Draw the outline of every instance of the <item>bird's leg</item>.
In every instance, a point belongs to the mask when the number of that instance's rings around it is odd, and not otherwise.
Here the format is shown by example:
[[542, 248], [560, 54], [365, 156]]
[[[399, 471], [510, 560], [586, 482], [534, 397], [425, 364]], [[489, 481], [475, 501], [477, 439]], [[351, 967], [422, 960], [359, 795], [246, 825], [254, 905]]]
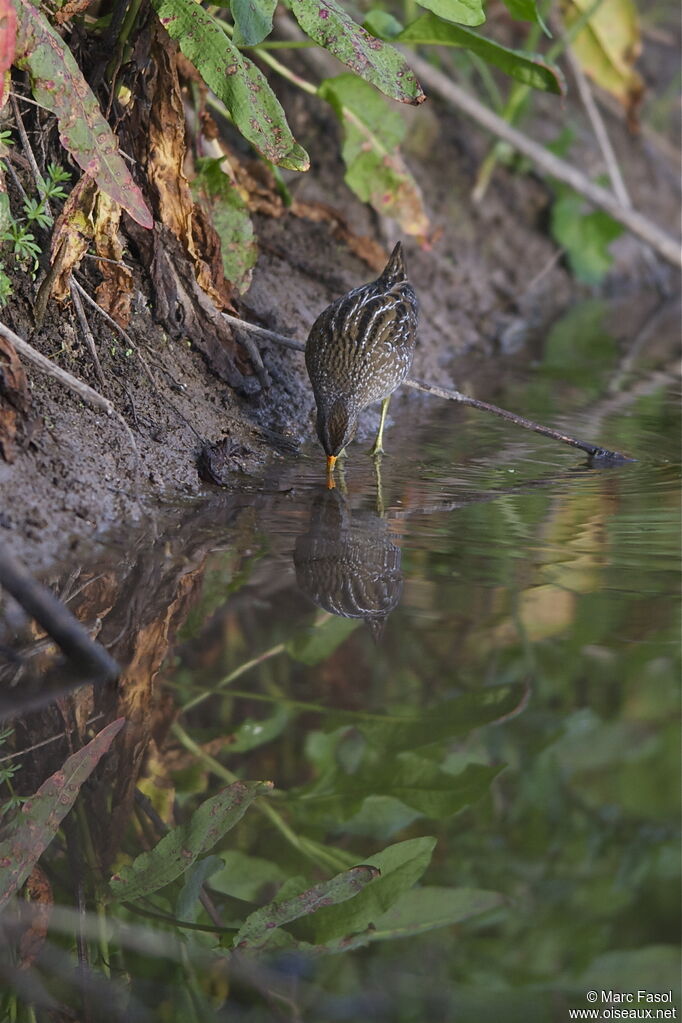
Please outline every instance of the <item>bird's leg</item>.
[[379, 518], [383, 518], [385, 513], [385, 509], [383, 497], [381, 470], [381, 458], [380, 455], [374, 458], [374, 465], [376, 481], [377, 493], [376, 509]]
[[383, 399], [380, 424], [376, 440], [369, 452], [373, 457], [380, 456], [383, 452], [382, 440], [386, 416], [391, 397], [390, 395]]
[[337, 460], [337, 456], [329, 455], [327, 457], [327, 489], [334, 489], [336, 485], [334, 477], [334, 472], [335, 464]]

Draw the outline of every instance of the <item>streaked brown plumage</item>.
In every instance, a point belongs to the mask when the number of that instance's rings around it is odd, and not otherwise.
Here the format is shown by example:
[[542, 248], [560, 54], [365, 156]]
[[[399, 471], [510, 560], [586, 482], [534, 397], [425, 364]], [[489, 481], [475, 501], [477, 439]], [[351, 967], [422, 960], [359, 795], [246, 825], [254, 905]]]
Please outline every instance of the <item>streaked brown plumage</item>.
[[353, 437], [360, 412], [371, 403], [384, 399], [381, 424], [374, 451], [380, 453], [384, 419], [389, 396], [409, 374], [415, 347], [418, 313], [417, 298], [406, 274], [401, 243], [397, 243], [382, 275], [374, 281], [354, 289], [331, 304], [318, 317], [311, 329], [306, 346], [305, 359], [317, 406], [317, 433], [327, 456], [330, 481], [336, 458]]
[[316, 497], [312, 505], [309, 529], [296, 539], [294, 561], [298, 585], [317, 606], [336, 615], [348, 618], [360, 618], [366, 622], [375, 641], [379, 640], [388, 616], [398, 605], [402, 591], [401, 552], [390, 532], [387, 521], [372, 513], [358, 511], [353, 517], [346, 498], [333, 488]]

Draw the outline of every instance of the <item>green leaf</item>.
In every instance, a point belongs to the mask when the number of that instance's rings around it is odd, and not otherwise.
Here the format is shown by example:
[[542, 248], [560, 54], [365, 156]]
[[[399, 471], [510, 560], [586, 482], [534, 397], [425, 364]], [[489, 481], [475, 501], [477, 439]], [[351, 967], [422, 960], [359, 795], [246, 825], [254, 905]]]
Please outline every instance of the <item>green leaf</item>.
[[398, 36], [396, 41], [413, 45], [446, 45], [465, 48], [475, 53], [484, 60], [500, 69], [511, 77], [535, 89], [563, 95], [566, 90], [564, 77], [558, 67], [545, 61], [542, 57], [510, 49], [465, 28], [447, 23], [431, 14], [426, 14], [414, 21]]
[[[520, 682], [506, 685], [484, 688], [444, 702], [429, 710], [427, 714], [401, 718], [396, 715], [387, 715], [385, 720], [373, 717], [363, 721], [354, 716], [353, 725], [362, 731], [370, 744], [383, 751], [407, 751], [429, 744], [440, 742], [468, 732], [472, 729], [507, 716], [517, 709], [526, 694], [526, 689]], [[335, 715], [331, 719], [333, 723], [338, 720]]]
[[222, 857], [212, 855], [199, 860], [188, 870], [185, 883], [178, 897], [175, 910], [177, 918], [184, 921], [192, 922], [196, 920], [200, 896], [203, 884], [213, 875], [222, 869], [224, 865]]
[[286, 707], [281, 705], [276, 707], [273, 713], [268, 717], [260, 720], [249, 718], [240, 725], [234, 733], [225, 752], [230, 754], [247, 752], [264, 745], [278, 737], [285, 729], [290, 719], [290, 714]]
[[402, 23], [391, 14], [386, 11], [379, 9], [372, 9], [367, 14], [363, 22], [363, 27], [372, 35], [385, 40], [390, 40], [400, 34], [404, 27]]
[[447, 21], [470, 26], [477, 26], [485, 22], [485, 15], [481, 0], [418, 0], [419, 6], [426, 8]]
[[300, 918], [316, 912], [320, 907], [334, 906], [352, 899], [379, 876], [379, 871], [376, 866], [365, 864], [352, 868], [303, 892], [283, 901], [273, 901], [250, 915], [234, 939], [235, 948], [257, 948], [263, 945], [273, 930]]
[[449, 817], [483, 796], [501, 768], [470, 764], [456, 777], [442, 772], [437, 764], [407, 752], [394, 758], [385, 758], [379, 763], [366, 764], [352, 776], [339, 771], [332, 772], [313, 785], [292, 795], [294, 812], [307, 819], [313, 814], [330, 826], [353, 816], [360, 808], [367, 797], [379, 795], [390, 796], [428, 817], [442, 819]]
[[344, 9], [333, 0], [291, 0], [291, 9], [303, 31], [312, 39], [335, 56], [353, 72], [372, 84], [388, 96], [401, 102], [420, 104], [425, 98], [423, 91], [402, 55], [393, 47], [373, 36], [351, 19]]
[[507, 8], [515, 19], [532, 22], [538, 24], [542, 28], [543, 32], [551, 38], [551, 35], [538, 10], [536, 0], [503, 0]]
[[41, 12], [28, 0], [14, 0], [18, 19], [18, 29], [15, 65], [28, 73], [36, 102], [57, 116], [61, 142], [77, 163], [97, 184], [99, 188], [124, 208], [137, 223], [146, 228], [153, 227], [153, 218], [119, 151], [116, 137], [101, 113], [98, 102], [90, 89], [69, 49]]
[[342, 153], [347, 170], [345, 176], [346, 183], [362, 201], [370, 203], [380, 214], [395, 219], [405, 233], [420, 236], [427, 235], [429, 226], [420, 189], [404, 162], [398, 147], [405, 133], [405, 125], [399, 112], [391, 108], [383, 98], [368, 84], [354, 75], [344, 74], [323, 82], [318, 91], [333, 107], [343, 127], [344, 135]]
[[426, 886], [407, 891], [381, 916], [373, 921], [374, 925], [368, 937], [371, 942], [404, 937], [410, 937], [438, 928], [458, 923], [496, 908], [504, 903], [504, 896], [495, 892], [475, 889]]
[[224, 103], [240, 132], [258, 151], [273, 163], [295, 170], [308, 170], [309, 158], [303, 149], [295, 142], [281, 105], [260, 70], [233, 45], [227, 37], [219, 21], [192, 0], [153, 0], [153, 4], [162, 23], [172, 38], [178, 40], [182, 52], [195, 67], [206, 83]]
[[230, 7], [235, 26], [233, 40], [236, 46], [249, 46], [256, 45], [264, 40], [272, 30], [274, 12], [277, 4], [277, 0], [230, 0]]
[[555, 240], [565, 248], [572, 271], [578, 279], [593, 285], [599, 284], [612, 265], [612, 257], [608, 250], [609, 245], [623, 233], [623, 227], [604, 211], [596, 211], [585, 213], [582, 199], [578, 195], [571, 193], [556, 200], [552, 207], [551, 228]]
[[316, 665], [331, 655], [362, 622], [356, 620], [343, 618], [336, 616], [331, 616], [315, 627], [296, 634], [286, 643], [286, 650], [292, 658], [309, 666]]
[[150, 894], [167, 885], [185, 872], [197, 859], [212, 848], [219, 839], [239, 821], [255, 798], [269, 789], [268, 783], [238, 781], [227, 787], [215, 796], [205, 801], [194, 813], [189, 822], [172, 829], [151, 851], [140, 854], [131, 865], [125, 867], [111, 878], [110, 887], [113, 897], [119, 901], [130, 901]]
[[384, 915], [394, 903], [420, 879], [430, 863], [436, 839], [432, 837], [420, 837], [395, 844], [368, 858], [367, 864], [379, 870], [381, 875], [351, 902], [345, 905], [323, 908], [309, 922], [316, 943], [324, 944], [337, 941], [354, 933], [362, 933]]
[[263, 890], [266, 886], [280, 886], [286, 879], [286, 872], [277, 864], [265, 859], [249, 855], [237, 850], [231, 850], [222, 854], [223, 867], [211, 877], [210, 888], [216, 891], [245, 901], [254, 902], [263, 901], [261, 897]]
[[212, 223], [220, 238], [223, 269], [226, 277], [240, 293], [247, 290], [251, 281], [251, 271], [258, 258], [258, 251], [249, 210], [237, 187], [221, 169], [222, 159], [205, 158], [198, 161], [198, 176], [192, 184], [193, 194], [203, 193], [205, 204], [210, 207]]
[[47, 779], [32, 797], [23, 804], [20, 812], [3, 828], [0, 846], [0, 910], [13, 894], [26, 880], [38, 860], [54, 837], [62, 821], [73, 805], [84, 781], [88, 778], [125, 723], [125, 718], [119, 718], [104, 728], [83, 748], [68, 758], [61, 769]]

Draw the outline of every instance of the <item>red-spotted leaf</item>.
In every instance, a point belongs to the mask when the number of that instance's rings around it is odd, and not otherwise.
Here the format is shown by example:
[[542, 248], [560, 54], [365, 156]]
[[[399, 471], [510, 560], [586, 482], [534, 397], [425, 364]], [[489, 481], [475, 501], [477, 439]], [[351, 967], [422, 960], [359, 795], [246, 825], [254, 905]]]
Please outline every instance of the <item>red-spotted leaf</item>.
[[0, 0], [0, 109], [4, 105], [6, 98], [7, 73], [14, 60], [16, 41], [17, 25], [16, 12], [11, 0]]
[[270, 937], [275, 929], [299, 919], [310, 915], [325, 907], [335, 906], [354, 898], [369, 884], [380, 877], [380, 870], [376, 866], [367, 864], [354, 867], [287, 899], [280, 901], [275, 900], [250, 915], [234, 939], [234, 945], [238, 948], [258, 948]]
[[55, 836], [61, 822], [73, 805], [80, 789], [125, 723], [125, 718], [119, 718], [104, 728], [90, 743], [67, 759], [62, 768], [46, 780], [36, 793], [22, 807], [20, 812], [11, 820], [0, 842], [0, 910], [29, 876], [35, 864]]
[[159, 841], [151, 851], [140, 854], [131, 865], [125, 867], [111, 878], [110, 891], [116, 900], [130, 901], [150, 894], [164, 887], [181, 875], [201, 856], [208, 852], [224, 834], [238, 822], [256, 797], [272, 789], [271, 783], [237, 781], [203, 803], [194, 813], [188, 822], [173, 829]]
[[177, 40], [184, 56], [192, 63], [206, 83], [224, 103], [242, 135], [261, 153], [273, 163], [286, 168], [303, 171], [309, 168], [309, 157], [296, 142], [287, 123], [283, 109], [260, 70], [230, 42], [218, 20], [192, 0], [151, 0], [160, 20], [172, 38]]
[[14, 0], [18, 21], [17, 45], [14, 65], [28, 72], [34, 97], [38, 103], [56, 115], [59, 126], [61, 142], [82, 169], [97, 182], [99, 188], [117, 202], [144, 228], [153, 227], [153, 218], [119, 151], [116, 137], [102, 115], [97, 101], [86, 82], [72, 54], [41, 12], [28, 0]]
[[423, 102], [425, 96], [416, 78], [403, 57], [394, 47], [371, 35], [353, 20], [335, 0], [291, 0], [291, 9], [300, 26], [309, 37], [330, 52], [355, 73], [375, 86], [386, 95], [401, 102], [416, 104]]

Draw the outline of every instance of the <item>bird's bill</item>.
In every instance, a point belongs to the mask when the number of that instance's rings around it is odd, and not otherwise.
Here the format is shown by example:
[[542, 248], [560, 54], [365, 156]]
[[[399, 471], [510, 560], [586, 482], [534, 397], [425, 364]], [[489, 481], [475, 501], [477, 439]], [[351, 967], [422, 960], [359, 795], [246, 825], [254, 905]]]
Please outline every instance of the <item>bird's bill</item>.
[[334, 468], [338, 457], [333, 455], [327, 455], [327, 485], [328, 489], [335, 489], [334, 472]]

